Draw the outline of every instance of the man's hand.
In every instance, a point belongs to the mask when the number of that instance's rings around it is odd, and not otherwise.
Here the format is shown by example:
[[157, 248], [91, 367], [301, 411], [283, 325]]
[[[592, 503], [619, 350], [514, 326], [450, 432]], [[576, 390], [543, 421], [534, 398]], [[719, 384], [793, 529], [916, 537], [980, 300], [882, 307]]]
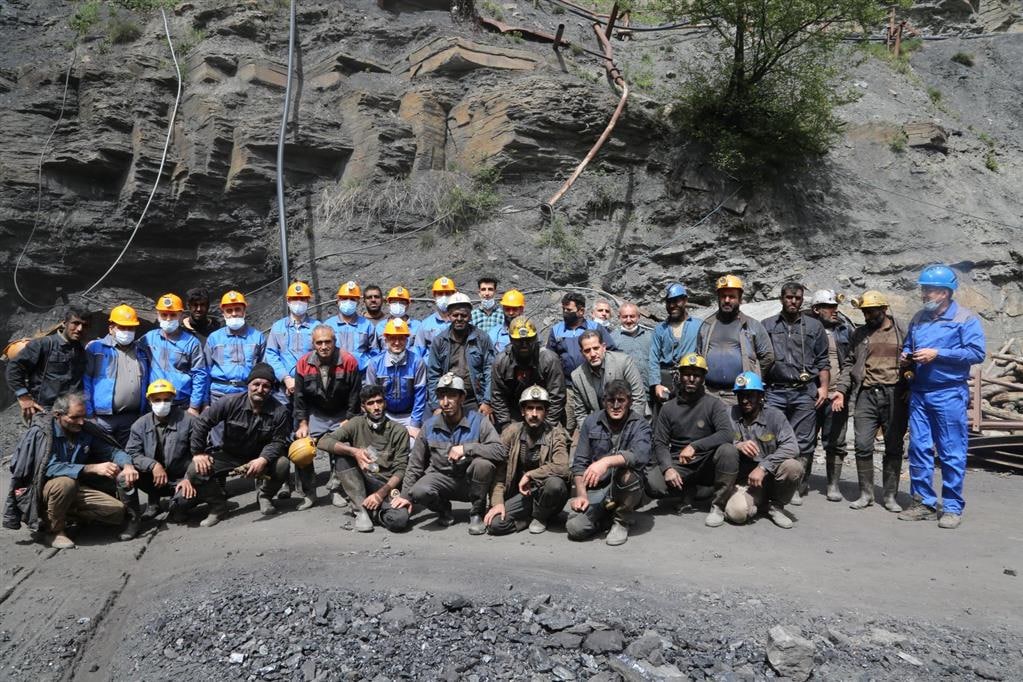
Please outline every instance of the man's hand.
[[308, 437], [309, 433], [308, 426], [308, 422], [304, 420], [299, 423], [299, 425], [295, 431], [295, 435], [296, 439], [300, 439]]
[[364, 499], [362, 503], [363, 508], [371, 511], [380, 508], [383, 502], [382, 496], [377, 492], [367, 495]]
[[673, 468], [669, 468], [664, 474], [664, 480], [668, 486], [680, 489], [683, 487], [683, 480], [678, 471]]
[[448, 457], [449, 461], [456, 462], [461, 459], [465, 456], [464, 450], [464, 446], [460, 445], [455, 445], [449, 450]]
[[493, 423], [493, 409], [490, 404], [484, 403], [479, 406], [479, 412], [486, 417]]
[[406, 498], [401, 496], [397, 496], [391, 500], [391, 508], [398, 509], [407, 508], [411, 514], [412, 508], [412, 502]]
[[190, 407], [186, 410], [188, 414], [194, 417], [201, 417], [201, 408], [197, 407]]
[[518, 489], [521, 495], [526, 496], [531, 495], [532, 490], [532, 486], [533, 480], [527, 475], [523, 475], [520, 479], [518, 485]]
[[205, 476], [211, 472], [213, 463], [213, 459], [210, 455], [201, 453], [193, 456], [193, 463], [198, 474]]
[[840, 412], [844, 411], [845, 407], [845, 398], [844, 394], [840, 393], [836, 393], [831, 402], [831, 408], [832, 412]]
[[594, 462], [588, 466], [583, 475], [583, 481], [587, 488], [595, 488], [606, 474], [608, 468], [603, 459]]
[[168, 478], [166, 470], [163, 465], [158, 462], [155, 463], [151, 472], [153, 477], [153, 482], [156, 487], [162, 487], [166, 485], [168, 481]]
[[495, 505], [488, 511], [483, 520], [484, 524], [488, 526], [492, 523], [495, 518], [499, 517], [504, 521], [506, 514], [506, 509], [504, 503]]
[[88, 464], [84, 466], [83, 471], [90, 474], [101, 476], [113, 479], [117, 477], [120, 471], [120, 467], [116, 464], [112, 462], [104, 462], [100, 463]]
[[132, 464], [128, 464], [123, 467], [122, 471], [124, 484], [125, 488], [132, 488], [139, 479], [139, 472]]
[[247, 464], [245, 476], [249, 478], [253, 478], [259, 476], [265, 469], [267, 465], [267, 460], [262, 457], [256, 457]]
[[939, 354], [939, 350], [932, 348], [923, 348], [915, 351], [911, 356], [914, 361], [921, 364], [927, 364], [935, 360]]
[[371, 461], [367, 452], [361, 448], [353, 448], [353, 452], [352, 455], [361, 470], [366, 471]]
[[422, 430], [418, 427], [410, 426], [405, 427], [408, 433], [411, 438], [418, 438]]
[[30, 419], [37, 413], [46, 411], [42, 406], [35, 402], [31, 395], [25, 394], [18, 398], [18, 402], [21, 409], [22, 416], [26, 421]]
[[180, 481], [175, 488], [175, 494], [179, 495], [185, 499], [193, 499], [196, 495], [196, 490], [189, 480], [186, 478]]
[[690, 445], [686, 445], [681, 451], [678, 458], [679, 463], [683, 465], [688, 464], [696, 455], [696, 450]]
[[760, 455], [759, 447], [756, 442], [749, 440], [738, 442], [735, 446], [740, 453], [752, 459], [756, 459]]
[[654, 391], [655, 397], [658, 401], [663, 402], [667, 401], [670, 396], [670, 390], [666, 387], [659, 384], [654, 387]]
[[585, 512], [589, 506], [589, 501], [587, 495], [581, 495], [571, 499], [570, 506], [573, 511], [580, 512]]
[[827, 387], [823, 386], [818, 386], [817, 391], [817, 397], [815, 401], [815, 408], [819, 408], [827, 401], [828, 397], [828, 391]]
[[749, 487], [757, 488], [762, 486], [765, 477], [767, 473], [765, 469], [759, 466], [758, 466], [752, 470], [748, 476], [748, 483]]
[[284, 385], [286, 394], [290, 396], [294, 394], [296, 384], [295, 379], [290, 376], [286, 376], [283, 380]]

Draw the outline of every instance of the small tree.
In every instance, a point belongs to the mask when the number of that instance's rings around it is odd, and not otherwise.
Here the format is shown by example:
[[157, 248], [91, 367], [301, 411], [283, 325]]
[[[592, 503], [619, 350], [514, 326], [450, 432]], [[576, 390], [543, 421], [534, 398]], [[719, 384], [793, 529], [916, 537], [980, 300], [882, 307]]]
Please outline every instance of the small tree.
[[662, 0], [662, 7], [673, 16], [686, 17], [696, 23], [707, 24], [720, 39], [720, 48], [712, 54], [710, 69], [703, 64], [693, 68], [680, 93], [673, 119], [684, 132], [709, 144], [713, 163], [723, 170], [746, 178], [767, 174], [799, 158], [826, 151], [841, 128], [833, 110], [842, 100], [837, 81], [836, 50], [843, 35], [853, 27], [878, 25], [887, 10], [876, 0]]

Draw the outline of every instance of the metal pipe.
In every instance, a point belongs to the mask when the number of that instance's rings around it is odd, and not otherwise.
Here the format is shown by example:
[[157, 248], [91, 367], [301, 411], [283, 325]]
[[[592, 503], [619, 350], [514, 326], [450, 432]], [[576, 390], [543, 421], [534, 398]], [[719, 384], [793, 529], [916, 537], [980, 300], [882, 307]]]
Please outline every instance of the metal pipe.
[[284, 157], [284, 142], [290, 105], [290, 99], [292, 82], [296, 16], [296, 0], [290, 0], [289, 43], [286, 86], [284, 104], [280, 126], [277, 154], [277, 173], [276, 184], [279, 219], [279, 228], [282, 280], [284, 296], [285, 313], [287, 313], [286, 297], [289, 284], [288, 244], [285, 214], [283, 171]]

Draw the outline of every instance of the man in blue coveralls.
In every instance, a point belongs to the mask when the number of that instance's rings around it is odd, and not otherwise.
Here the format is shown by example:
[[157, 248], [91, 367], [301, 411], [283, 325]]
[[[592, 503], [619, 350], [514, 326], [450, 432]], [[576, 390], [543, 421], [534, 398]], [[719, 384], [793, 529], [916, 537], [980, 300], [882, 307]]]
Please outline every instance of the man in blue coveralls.
[[967, 381], [971, 365], [982, 362], [985, 356], [985, 335], [979, 318], [971, 311], [953, 301], [953, 295], [958, 286], [956, 274], [948, 266], [939, 264], [926, 267], [918, 278], [924, 308], [912, 318], [902, 349], [902, 364], [911, 372], [909, 408], [911, 493], [917, 502], [897, 517], [902, 520], [934, 520], [937, 516], [937, 497], [932, 484], [935, 450], [940, 460], [942, 483], [942, 514], [938, 524], [941, 528], [954, 529], [960, 525], [964, 502], [962, 495], [967, 455], [967, 411], [969, 400]]

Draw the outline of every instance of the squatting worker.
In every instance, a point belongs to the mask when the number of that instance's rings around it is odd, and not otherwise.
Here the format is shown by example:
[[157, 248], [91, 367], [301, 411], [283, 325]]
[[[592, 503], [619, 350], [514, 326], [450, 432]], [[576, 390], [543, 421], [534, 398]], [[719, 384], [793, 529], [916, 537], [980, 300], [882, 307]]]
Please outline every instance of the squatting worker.
[[718, 310], [702, 322], [698, 332], [697, 351], [706, 359], [708, 366], [706, 381], [707, 390], [713, 393], [730, 405], [735, 405], [735, 396], [731, 389], [736, 375], [748, 370], [762, 376], [767, 376], [774, 361], [774, 354], [769, 336], [761, 323], [740, 311], [744, 284], [739, 277], [729, 274], [719, 278], [716, 283]]
[[57, 333], [32, 339], [7, 364], [7, 382], [18, 401], [22, 419], [27, 422], [35, 413], [47, 411], [59, 395], [82, 390], [82, 378], [85, 374], [85, 348], [82, 343], [89, 328], [89, 323], [85, 313], [77, 308], [68, 308], [64, 315], [64, 323]]
[[724, 508], [735, 482], [738, 466], [738, 455], [732, 444], [733, 429], [728, 408], [715, 396], [708, 394], [703, 387], [708, 365], [702, 356], [691, 352], [681, 358], [676, 376], [673, 380], [675, 397], [663, 405], [654, 424], [653, 439], [653, 456], [646, 472], [645, 482], [648, 495], [653, 498], [679, 497], [682, 501], [680, 508], [687, 506], [695, 495], [696, 485], [713, 485], [714, 493], [705, 523], [709, 527], [718, 527], [724, 522]]
[[407, 509], [411, 513], [413, 504], [420, 504], [438, 513], [437, 522], [443, 526], [451, 526], [455, 522], [451, 512], [451, 500], [471, 502], [468, 531], [472, 536], [485, 533], [484, 517], [487, 496], [492, 486], [496, 469], [506, 454], [497, 431], [480, 412], [464, 410], [465, 389], [462, 379], [450, 373], [438, 379], [437, 394], [441, 414], [428, 417], [412, 449], [400, 496], [391, 501], [395, 509]]
[[404, 427], [386, 416], [386, 402], [383, 388], [374, 384], [366, 384], [360, 391], [361, 414], [353, 417], [335, 431], [320, 438], [316, 447], [333, 455], [338, 478], [355, 510], [355, 530], [359, 532], [373, 532], [375, 522], [392, 531], [404, 531], [409, 525], [409, 508], [392, 508], [391, 501], [401, 486], [407, 466], [409, 451], [409, 436]]
[[674, 373], [683, 356], [696, 351], [698, 335], [702, 322], [689, 316], [687, 312], [688, 293], [684, 285], [678, 281], [667, 285], [663, 295], [667, 319], [656, 326], [653, 332], [649, 351], [647, 379], [656, 406], [670, 399], [673, 387]]
[[158, 380], [170, 381], [176, 392], [174, 403], [188, 411], [193, 416], [198, 417], [206, 400], [209, 387], [209, 377], [201, 342], [192, 332], [182, 328], [181, 321], [184, 308], [182, 300], [174, 293], [167, 293], [157, 299], [156, 310], [160, 328], [151, 330], [143, 336], [142, 347], [150, 362], [148, 384]]
[[514, 422], [502, 432], [501, 439], [508, 457], [499, 464], [490, 494], [491, 506], [483, 521], [491, 535], [501, 535], [520, 531], [528, 526], [531, 535], [546, 532], [548, 523], [561, 511], [569, 497], [570, 469], [568, 434], [558, 422], [553, 423], [546, 417], [551, 398], [542, 386], [530, 386], [522, 392], [519, 402], [523, 421]]
[[[246, 477], [262, 479], [256, 496], [262, 515], [275, 514], [273, 498], [289, 474], [291, 461], [285, 456], [291, 439], [291, 413], [271, 396], [275, 382], [274, 370], [267, 364], [259, 363], [250, 370], [246, 392], [227, 395], [207, 409], [193, 427], [191, 442], [192, 458], [187, 475], [201, 500], [208, 503], [208, 516], [199, 524], [204, 527], [215, 526], [227, 513], [227, 504], [223, 481], [227, 474], [237, 470]], [[222, 445], [210, 447], [208, 437], [215, 426], [223, 426]]]
[[882, 469], [883, 503], [887, 510], [894, 513], [903, 511], [896, 499], [901, 474], [908, 417], [908, 384], [900, 370], [900, 359], [905, 333], [903, 325], [888, 313], [887, 299], [879, 292], [870, 290], [852, 302], [863, 312], [865, 324], [852, 332], [846, 365], [838, 379], [831, 405], [834, 414], [848, 413], [848, 406], [855, 405], [854, 423], [855, 451], [860, 496], [849, 505], [854, 509], [862, 509], [874, 504], [874, 447], [878, 430], [883, 431], [884, 453]]
[[124, 505], [115, 496], [117, 478], [124, 468], [131, 466], [131, 460], [102, 429], [86, 420], [86, 400], [82, 393], [73, 392], [59, 396], [54, 400], [51, 412], [37, 414], [16, 448], [11, 464], [13, 491], [19, 515], [16, 519], [5, 518], [5, 526], [17, 529], [22, 520], [33, 530], [50, 532], [50, 546], [57, 549], [75, 548], [75, 544], [67, 532], [68, 517], [72, 515], [80, 521], [91, 521], [117, 526], [124, 521]]
[[903, 345], [903, 362], [912, 374], [910, 381], [909, 421], [909, 457], [912, 495], [919, 502], [899, 515], [902, 520], [933, 520], [936, 515], [937, 496], [932, 484], [935, 450], [940, 461], [942, 484], [942, 514], [938, 526], [951, 529], [959, 527], [964, 506], [963, 489], [967, 456], [967, 410], [969, 402], [967, 383], [971, 365], [981, 363], [985, 357], [986, 340], [980, 320], [974, 313], [954, 301], [953, 296], [958, 287], [958, 280], [954, 271], [946, 265], [932, 265], [923, 270], [918, 280], [923, 306], [910, 323]]
[[86, 369], [83, 381], [87, 415], [124, 447], [132, 424], [146, 409], [145, 389], [149, 370], [149, 356], [136, 335], [139, 321], [135, 310], [126, 304], [112, 308], [109, 318], [109, 334], [103, 338], [91, 341], [86, 347]]

